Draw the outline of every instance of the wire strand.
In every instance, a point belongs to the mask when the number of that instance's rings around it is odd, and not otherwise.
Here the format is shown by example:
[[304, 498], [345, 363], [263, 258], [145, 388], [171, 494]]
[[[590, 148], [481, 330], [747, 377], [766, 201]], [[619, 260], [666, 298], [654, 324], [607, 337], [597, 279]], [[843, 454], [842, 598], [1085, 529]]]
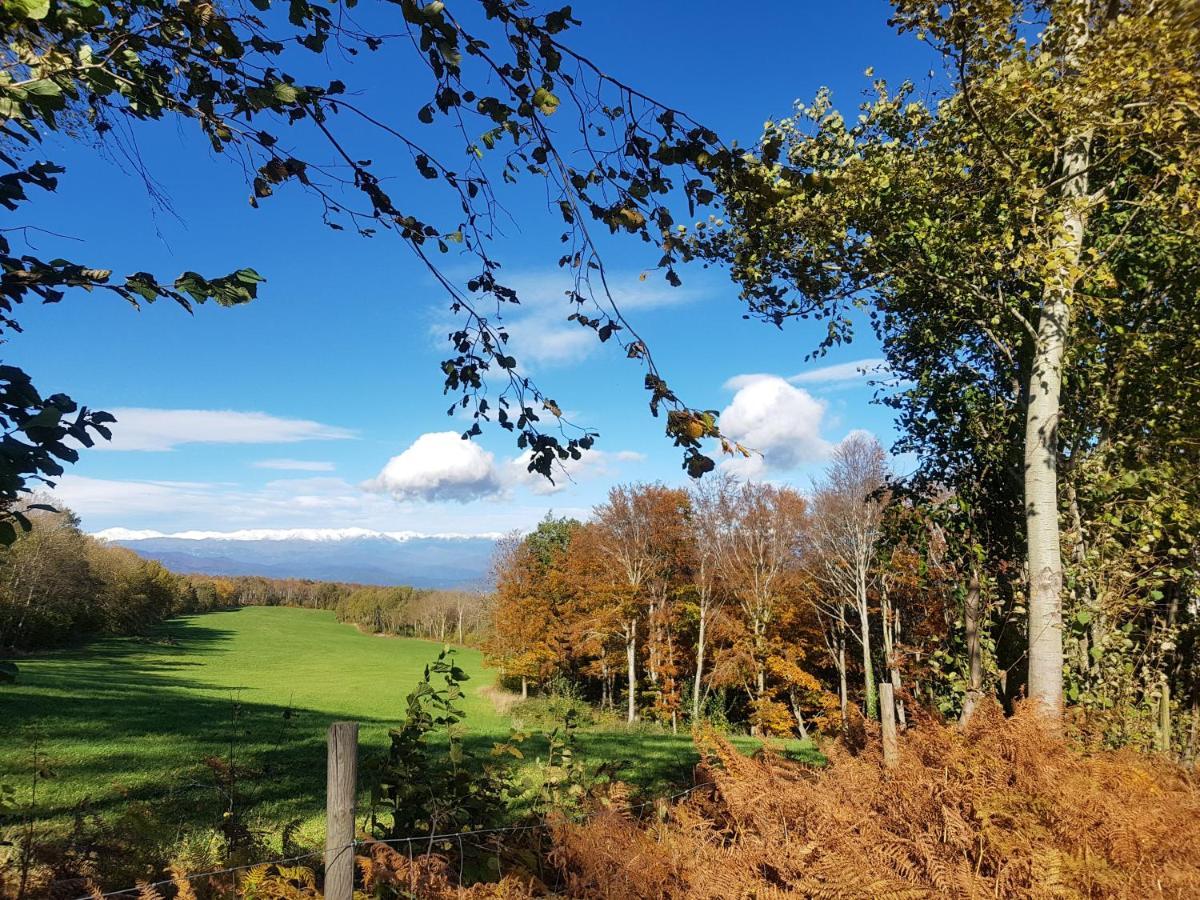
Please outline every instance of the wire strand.
[[[96, 894], [81, 895], [74, 900], [93, 900], [136, 893], [147, 887], [153, 888], [243, 871], [261, 866], [277, 865], [296, 862], [326, 854], [326, 849], [284, 858], [257, 862], [200, 873], [155, 881], [124, 889]], [[396, 845], [423, 841], [430, 842], [458, 839], [461, 843], [462, 838], [486, 834], [525, 831], [549, 827], [549, 823], [544, 821], [525, 825], [504, 826], [428, 835], [415, 835], [399, 838], [375, 839], [356, 839], [352, 843], [336, 849], [338, 853], [351, 849], [372, 844]], [[704, 782], [670, 795], [654, 798], [629, 807], [630, 812], [639, 811], [649, 806], [673, 801], [688, 795], [701, 788], [713, 786], [714, 782]]]
[[[75, 900], [95, 900], [99, 898], [115, 897], [126, 894], [139, 892], [145, 888], [156, 888], [161, 886], [172, 885], [182, 881], [189, 881], [242, 871], [260, 866], [279, 865], [285, 863], [295, 862], [324, 854], [326, 850], [319, 850], [290, 857], [235, 866], [207, 872], [180, 876], [142, 884], [129, 888], [97, 894], [88, 894], [75, 898]], [[356, 844], [351, 844], [339, 849], [352, 848]]]

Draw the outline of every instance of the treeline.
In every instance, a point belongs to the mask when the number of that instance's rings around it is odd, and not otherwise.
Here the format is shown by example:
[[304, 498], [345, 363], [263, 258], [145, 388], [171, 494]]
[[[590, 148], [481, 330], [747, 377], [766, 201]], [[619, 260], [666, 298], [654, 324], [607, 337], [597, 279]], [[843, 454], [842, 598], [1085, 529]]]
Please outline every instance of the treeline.
[[340, 620], [370, 631], [464, 643], [478, 640], [489, 619], [486, 596], [475, 592], [420, 589], [406, 586], [380, 587], [349, 583], [255, 576], [219, 576], [177, 573], [128, 549], [84, 535], [77, 517], [68, 510], [53, 511], [29, 505], [23, 510], [32, 528], [19, 534], [10, 546], [0, 548], [0, 652], [19, 652], [64, 646], [96, 636], [145, 634], [169, 617], [241, 606], [282, 606], [332, 610]]
[[336, 608], [339, 620], [353, 623], [373, 633], [391, 634], [470, 644], [481, 640], [490, 622], [490, 597], [484, 593], [462, 590], [437, 590], [406, 587], [379, 587], [368, 586], [357, 588], [340, 600]]
[[490, 619], [488, 596], [475, 591], [414, 588], [410, 586], [377, 586], [352, 583], [242, 576], [209, 578], [194, 575], [193, 579], [197, 584], [211, 582], [221, 587], [236, 605], [281, 606], [334, 610], [340, 621], [353, 624], [366, 631], [463, 643], [478, 642]]
[[[807, 497], [788, 487], [715, 478], [702, 480], [688, 490], [650, 483], [615, 487], [586, 521], [546, 518], [533, 533], [504, 540], [497, 555], [493, 631], [485, 645], [491, 663], [524, 690], [564, 678], [603, 707], [677, 726], [683, 719], [727, 718], [761, 732], [805, 735], [813, 728], [836, 729], [855, 707], [868, 717], [879, 716], [878, 683], [891, 681], [902, 721], [906, 701], [964, 721], [989, 694], [1010, 706], [1023, 695], [1026, 612], [1021, 594], [999, 594], [957, 550], [944, 524], [943, 508], [956, 503], [952, 494], [931, 505], [914, 503], [897, 489], [878, 442], [856, 433], [837, 447], [825, 476]], [[1134, 615], [1106, 623], [1122, 640], [1088, 644], [1089, 621], [1081, 615], [1070, 626], [1082, 649], [1066, 666], [1067, 685], [1079, 683], [1096, 664], [1126, 672], [1102, 698], [1069, 689], [1072, 725], [1101, 742], [1170, 745], [1193, 756], [1198, 748], [1195, 662], [1179, 667], [1177, 652], [1195, 653], [1196, 612], [1165, 601], [1161, 590], [1150, 589]]]
[[130, 550], [93, 539], [81, 532], [78, 519], [69, 511], [26, 510], [32, 528], [18, 535], [11, 545], [0, 550], [0, 651], [21, 651], [62, 646], [91, 636], [144, 633], [167, 617], [225, 607], [235, 602], [220, 579], [194, 579], [172, 572], [156, 562], [142, 558]]

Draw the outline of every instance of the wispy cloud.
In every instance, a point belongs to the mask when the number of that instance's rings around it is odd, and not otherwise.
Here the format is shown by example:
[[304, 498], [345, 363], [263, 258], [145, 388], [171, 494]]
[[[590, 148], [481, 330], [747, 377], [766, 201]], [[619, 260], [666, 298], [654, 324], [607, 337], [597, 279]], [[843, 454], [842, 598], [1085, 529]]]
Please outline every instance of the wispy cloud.
[[185, 444], [256, 444], [289, 443], [314, 440], [342, 440], [356, 437], [351, 430], [310, 420], [279, 417], [260, 412], [216, 410], [135, 408], [119, 408], [111, 410], [117, 421], [112, 425], [113, 441], [98, 441], [95, 448], [102, 451], [168, 451]]
[[524, 487], [536, 495], [548, 495], [561, 492], [580, 482], [615, 476], [621, 463], [630, 463], [644, 461], [645, 455], [634, 451], [607, 452], [599, 450], [589, 450], [578, 460], [569, 459], [556, 462], [552, 474], [552, 480], [537, 472], [530, 472], [528, 468], [531, 455], [523, 454], [510, 460], [502, 476], [507, 484]]
[[293, 459], [287, 458], [277, 458], [257, 461], [252, 464], [255, 468], [290, 471], [325, 472], [335, 471], [336, 465], [330, 461]]
[[793, 384], [835, 384], [856, 381], [887, 372], [885, 360], [881, 358], [866, 358], [857, 360], [820, 367], [796, 374], [786, 380]]
[[531, 527], [544, 515], [545, 505], [493, 502], [465, 506], [455, 503], [398, 502], [389, 496], [362, 491], [361, 487], [338, 477], [284, 478], [253, 486], [215, 482], [160, 481], [103, 479], [67, 474], [58, 479], [52, 498], [80, 515], [89, 529], [115, 527], [173, 532], [191, 529], [224, 530], [275, 528], [368, 528], [390, 532], [454, 533], [479, 534]]
[[[567, 271], [529, 272], [505, 275], [500, 282], [516, 291], [520, 299], [519, 305], [504, 305], [501, 310], [503, 323], [511, 338], [509, 348], [524, 370], [569, 365], [582, 361], [603, 346], [594, 331], [568, 319], [572, 312], [580, 312], [594, 318], [600, 309], [612, 313], [597, 276], [593, 285], [599, 309], [589, 301], [580, 307], [567, 297], [574, 284]], [[688, 283], [679, 288], [670, 287], [660, 276], [652, 274], [643, 279], [636, 273], [618, 273], [609, 275], [608, 284], [613, 300], [622, 313], [645, 311], [688, 303], [707, 295], [709, 291], [705, 285]], [[436, 340], [442, 340], [452, 329], [442, 320], [431, 330]]]

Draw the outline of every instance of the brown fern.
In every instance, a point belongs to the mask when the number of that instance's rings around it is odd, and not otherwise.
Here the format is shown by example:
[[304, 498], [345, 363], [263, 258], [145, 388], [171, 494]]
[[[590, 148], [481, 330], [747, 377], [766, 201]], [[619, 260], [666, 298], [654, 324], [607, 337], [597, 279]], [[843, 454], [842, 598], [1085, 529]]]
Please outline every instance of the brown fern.
[[857, 721], [851, 746], [830, 748], [831, 766], [819, 773], [765, 754], [748, 760], [715, 733], [696, 736], [704, 759], [697, 776], [713, 784], [670, 810], [667, 820], [644, 827], [628, 817], [603, 812], [582, 826], [563, 824], [555, 829], [554, 861], [563, 869], [569, 896], [616, 898], [791, 896], [832, 898], [985, 897], [1192, 898], [1200, 896], [1200, 794], [1193, 775], [1158, 759], [1130, 752], [1087, 753], [1044, 731], [1034, 712], [1022, 710], [1009, 719], [995, 706], [980, 708], [965, 731], [924, 719], [904, 736], [899, 767], [884, 769], [873, 724]]

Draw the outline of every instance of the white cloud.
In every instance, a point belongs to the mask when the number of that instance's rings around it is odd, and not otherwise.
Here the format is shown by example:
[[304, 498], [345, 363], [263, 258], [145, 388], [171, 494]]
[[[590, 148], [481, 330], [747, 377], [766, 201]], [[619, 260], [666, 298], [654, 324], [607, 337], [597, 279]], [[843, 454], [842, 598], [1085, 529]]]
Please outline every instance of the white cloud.
[[335, 464], [329, 461], [292, 459], [288, 458], [277, 458], [257, 461], [252, 464], [255, 468], [289, 471], [329, 472], [335, 470]]
[[158, 532], [296, 528], [323, 529], [367, 528], [392, 534], [406, 532], [480, 534], [532, 527], [545, 513], [544, 505], [524, 505], [513, 502], [464, 505], [457, 503], [398, 502], [385, 495], [364, 492], [361, 487], [337, 477], [285, 478], [254, 486], [214, 482], [198, 482], [100, 479], [68, 474], [60, 477], [53, 498], [79, 514], [89, 529], [123, 528], [135, 531]]
[[113, 441], [97, 441], [96, 450], [125, 451], [169, 451], [180, 445], [196, 443], [225, 444], [248, 444], [291, 443], [310, 440], [336, 440], [354, 438], [354, 431], [309, 420], [282, 418], [264, 413], [221, 410], [119, 408], [111, 410], [117, 421], [112, 425]]
[[[516, 291], [520, 299], [519, 305], [504, 304], [500, 309], [502, 324], [510, 335], [509, 350], [518, 360], [522, 369], [568, 365], [581, 361], [603, 346], [595, 332], [567, 318], [574, 310], [595, 318], [600, 309], [612, 313], [597, 277], [594, 294], [600, 307], [587, 302], [581, 309], [568, 299], [567, 292], [574, 286], [570, 272], [564, 271], [518, 273], [500, 278], [500, 282]], [[708, 293], [704, 287], [688, 285], [674, 289], [658, 275], [650, 274], [643, 281], [634, 272], [609, 276], [608, 283], [613, 300], [622, 313], [648, 310], [690, 302]], [[452, 328], [440, 322], [433, 330], [436, 339], [442, 340]]]
[[721, 428], [726, 435], [756, 452], [749, 459], [739, 458], [724, 462], [722, 467], [736, 475], [747, 478], [762, 477], [770, 471], [786, 470], [826, 458], [832, 445], [820, 435], [827, 404], [778, 376], [756, 374], [738, 376], [729, 380], [725, 386], [737, 392], [720, 417]]
[[881, 358], [865, 358], [826, 366], [799, 373], [786, 379], [793, 384], [835, 384], [856, 381], [875, 375], [884, 374], [886, 370], [885, 360]]
[[506, 483], [525, 487], [536, 495], [548, 495], [558, 493], [577, 483], [613, 475], [619, 463], [630, 463], [644, 461], [645, 455], [634, 451], [618, 451], [613, 453], [597, 450], [588, 450], [577, 460], [569, 459], [556, 462], [552, 473], [553, 483], [538, 472], [529, 472], [528, 467], [531, 456], [528, 452], [510, 460], [504, 475]]
[[496, 494], [502, 486], [493, 455], [472, 441], [463, 440], [457, 432], [435, 432], [421, 435], [405, 451], [389, 460], [378, 475], [362, 485], [368, 491], [388, 494], [399, 500], [450, 500], [465, 502]]
[[152, 529], [131, 529], [120, 527], [113, 527], [92, 533], [93, 537], [106, 541], [135, 541], [173, 539], [196, 541], [213, 540], [238, 542], [289, 541], [298, 540], [329, 543], [346, 540], [371, 539], [386, 539], [401, 543], [424, 538], [433, 538], [445, 540], [463, 540], [477, 538], [496, 540], [504, 535], [500, 532], [465, 533], [451, 532], [383, 531], [358, 527], [339, 528], [243, 529], [228, 531], [191, 530], [172, 532], [164, 532]]

